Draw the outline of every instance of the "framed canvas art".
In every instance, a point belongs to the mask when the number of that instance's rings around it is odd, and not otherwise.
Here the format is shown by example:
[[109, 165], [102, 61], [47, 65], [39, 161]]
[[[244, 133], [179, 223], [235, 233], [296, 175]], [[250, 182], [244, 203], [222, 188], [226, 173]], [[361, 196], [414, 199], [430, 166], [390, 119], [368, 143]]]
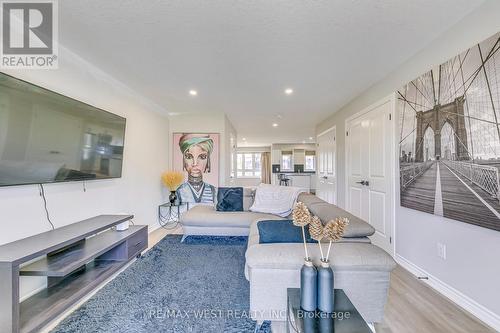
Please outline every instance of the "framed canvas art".
[[216, 194], [216, 189], [219, 184], [219, 162], [220, 135], [217, 133], [173, 133], [173, 168], [177, 171], [181, 171], [185, 173], [185, 182], [181, 185], [177, 191], [178, 198], [183, 202], [195, 203], [212, 204], [215, 202]]
[[399, 119], [399, 153], [401, 206], [500, 231], [500, 88], [500, 32], [473, 46], [442, 64], [431, 69], [397, 91]]

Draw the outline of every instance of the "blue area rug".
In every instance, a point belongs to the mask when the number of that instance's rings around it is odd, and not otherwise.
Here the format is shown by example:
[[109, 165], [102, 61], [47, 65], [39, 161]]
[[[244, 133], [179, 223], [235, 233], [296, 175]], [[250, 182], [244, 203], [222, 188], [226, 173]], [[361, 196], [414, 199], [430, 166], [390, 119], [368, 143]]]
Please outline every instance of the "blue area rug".
[[78, 309], [61, 322], [52, 332], [58, 333], [105, 332], [177, 332], [240, 333], [249, 332], [270, 333], [270, 325], [267, 321], [255, 332], [255, 322], [249, 318], [249, 284], [244, 275], [244, 257], [247, 237], [210, 237], [190, 236], [181, 244], [179, 236], [168, 236], [98, 292]]

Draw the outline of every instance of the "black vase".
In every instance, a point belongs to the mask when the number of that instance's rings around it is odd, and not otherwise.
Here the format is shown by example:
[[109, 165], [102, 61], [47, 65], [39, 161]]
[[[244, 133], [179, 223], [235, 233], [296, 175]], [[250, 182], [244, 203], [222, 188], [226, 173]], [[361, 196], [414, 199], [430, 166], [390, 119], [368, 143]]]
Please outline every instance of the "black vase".
[[172, 205], [174, 205], [177, 199], [176, 191], [171, 191], [169, 196], [169, 200]]

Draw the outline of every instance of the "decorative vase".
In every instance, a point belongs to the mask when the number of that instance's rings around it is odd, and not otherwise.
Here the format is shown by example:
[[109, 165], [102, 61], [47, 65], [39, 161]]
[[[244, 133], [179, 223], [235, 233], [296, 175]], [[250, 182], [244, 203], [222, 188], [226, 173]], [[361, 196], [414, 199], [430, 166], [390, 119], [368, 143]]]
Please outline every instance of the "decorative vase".
[[314, 333], [318, 332], [317, 329], [317, 325], [316, 320], [317, 322], [316, 316], [317, 316], [315, 311], [303, 311], [302, 316], [303, 331], [299, 332], [306, 333]]
[[304, 264], [301, 269], [301, 273], [300, 282], [301, 286], [300, 291], [300, 302], [302, 310], [309, 311], [315, 311], [317, 306], [317, 271], [312, 262], [309, 258], [306, 258]]
[[318, 325], [319, 327], [319, 332], [324, 333], [334, 333], [334, 314], [329, 314], [325, 316], [324, 315], [320, 316]]
[[334, 275], [332, 270], [329, 264], [329, 260], [322, 260], [320, 266], [317, 270], [318, 281], [317, 306], [320, 311], [327, 313], [332, 313], [334, 310]]
[[169, 196], [169, 200], [172, 205], [174, 205], [177, 199], [176, 191], [171, 191]]

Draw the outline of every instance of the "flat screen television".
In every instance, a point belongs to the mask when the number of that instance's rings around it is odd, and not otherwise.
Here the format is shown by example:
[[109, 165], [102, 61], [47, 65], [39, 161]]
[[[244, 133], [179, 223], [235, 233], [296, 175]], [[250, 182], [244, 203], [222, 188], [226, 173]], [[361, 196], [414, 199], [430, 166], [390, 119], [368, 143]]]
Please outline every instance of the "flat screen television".
[[126, 119], [114, 114], [13, 77], [0, 72], [0, 186], [5, 186], [116, 178], [121, 177], [122, 169]]

